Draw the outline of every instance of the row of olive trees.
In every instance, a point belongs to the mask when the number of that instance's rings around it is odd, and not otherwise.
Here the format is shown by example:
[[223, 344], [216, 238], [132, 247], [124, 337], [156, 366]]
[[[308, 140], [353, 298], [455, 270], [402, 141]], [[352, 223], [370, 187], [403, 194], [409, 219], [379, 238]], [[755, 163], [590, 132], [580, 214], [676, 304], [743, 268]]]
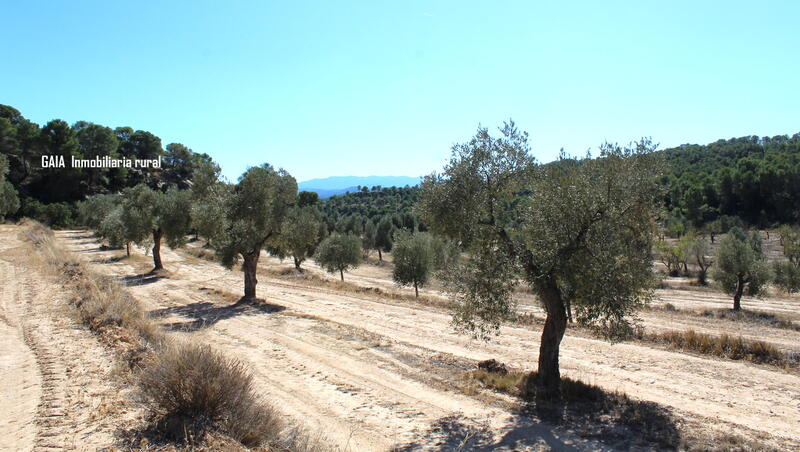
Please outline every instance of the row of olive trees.
[[361, 263], [363, 237], [335, 233], [327, 238], [327, 227], [306, 191], [298, 196], [295, 179], [284, 170], [275, 170], [268, 164], [248, 169], [235, 185], [219, 182], [219, 167], [210, 163], [195, 171], [190, 190], [180, 190], [174, 187], [162, 191], [152, 189], [143, 184], [125, 190], [119, 195], [95, 195], [79, 206], [82, 221], [115, 247], [125, 247], [129, 257], [132, 243], [142, 246], [152, 246], [153, 271], [164, 270], [161, 254], [162, 242], [174, 249], [185, 245], [187, 236], [193, 231], [214, 248], [225, 266], [230, 268], [240, 262], [244, 275], [244, 298], [256, 298], [257, 269], [261, 251], [266, 250], [281, 258], [291, 257], [297, 270], [302, 271], [301, 264], [311, 256], [315, 256], [319, 264], [329, 272], [339, 272], [343, 280], [343, 272]]
[[277, 239], [290, 210], [295, 203], [297, 188], [294, 178], [282, 170], [275, 170], [268, 164], [248, 169], [240, 178], [237, 184], [231, 185], [219, 181], [219, 168], [212, 162], [197, 171], [193, 178], [191, 189], [183, 190], [173, 187], [164, 191], [152, 189], [143, 184], [125, 190], [119, 195], [96, 195], [79, 205], [82, 221], [115, 246], [126, 246], [129, 255], [131, 243], [146, 246], [152, 245], [154, 271], [162, 270], [161, 247], [163, 241], [172, 249], [183, 246], [189, 233], [194, 230], [215, 247], [224, 265], [231, 267], [241, 260], [244, 274], [244, 292], [246, 298], [255, 298], [257, 281], [256, 270], [260, 254], [270, 239]]
[[780, 234], [786, 260], [773, 262], [771, 267], [767, 262], [760, 236], [756, 231], [748, 232], [734, 225], [720, 241], [715, 253], [711, 256], [710, 246], [704, 238], [691, 233], [686, 234], [673, 245], [661, 240], [655, 245], [661, 260], [670, 274], [675, 275], [682, 271], [688, 274], [688, 262], [694, 262], [698, 267], [698, 283], [706, 286], [709, 269], [713, 265], [711, 274], [716, 284], [729, 294], [733, 295], [733, 309], [738, 312], [741, 308], [741, 298], [745, 293], [753, 296], [763, 294], [768, 283], [772, 282], [779, 288], [790, 293], [800, 291], [800, 228], [785, 227], [781, 229]]

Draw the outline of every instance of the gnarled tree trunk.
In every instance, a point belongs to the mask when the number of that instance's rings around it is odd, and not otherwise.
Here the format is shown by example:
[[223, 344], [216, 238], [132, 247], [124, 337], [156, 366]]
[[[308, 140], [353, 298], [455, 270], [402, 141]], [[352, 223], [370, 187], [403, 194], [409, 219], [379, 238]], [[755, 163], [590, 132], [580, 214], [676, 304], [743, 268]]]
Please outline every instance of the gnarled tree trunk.
[[163, 236], [163, 232], [159, 229], [153, 229], [153, 239], [154, 243], [152, 248], [154, 265], [153, 271], [160, 270], [164, 268], [162, 263], [160, 254], [161, 242]]
[[560, 380], [559, 357], [560, 344], [565, 333], [567, 322], [566, 308], [557, 284], [553, 281], [549, 281], [538, 288], [538, 292], [547, 314], [541, 338], [538, 366], [538, 375], [534, 381], [529, 381], [529, 385], [535, 383], [535, 388], [528, 387], [530, 393], [534, 391], [538, 398], [550, 398], [557, 397], [560, 392]]
[[737, 284], [736, 291], [734, 295], [734, 302], [733, 311], [741, 311], [741, 305], [740, 301], [743, 293], [745, 284], [743, 276], [737, 276]]
[[131, 255], [131, 242], [126, 242], [126, 253], [127, 257], [130, 257]]
[[256, 298], [257, 275], [256, 274], [260, 248], [259, 251], [243, 254], [244, 289], [244, 299], [252, 299]]

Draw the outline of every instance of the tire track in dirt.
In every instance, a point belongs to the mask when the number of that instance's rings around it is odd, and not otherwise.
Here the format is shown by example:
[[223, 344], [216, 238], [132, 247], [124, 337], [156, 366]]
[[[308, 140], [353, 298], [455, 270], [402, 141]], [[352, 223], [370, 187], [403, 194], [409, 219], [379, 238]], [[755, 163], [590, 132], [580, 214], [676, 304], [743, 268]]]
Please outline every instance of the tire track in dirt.
[[27, 437], [20, 436], [11, 450], [55, 451], [74, 450], [95, 450], [115, 443], [115, 433], [126, 423], [139, 414], [128, 403], [129, 389], [119, 386], [116, 379], [110, 376], [116, 361], [112, 354], [104, 348], [90, 331], [71, 318], [67, 301], [68, 293], [33, 267], [29, 249], [19, 247], [24, 243], [16, 237], [21, 228], [0, 227], [0, 249], [4, 250], [0, 256], [0, 269], [5, 277], [3, 301], [4, 310], [11, 313], [17, 322], [21, 337], [32, 357], [35, 365], [34, 371], [39, 377], [39, 387], [32, 415], [27, 423], [30, 429]]
[[37, 409], [42, 391], [42, 383], [35, 354], [28, 346], [25, 335], [25, 329], [21, 323], [22, 315], [18, 301], [21, 294], [18, 279], [18, 271], [8, 262], [0, 258], [0, 334], [0, 399], [3, 405], [3, 409], [0, 415], [0, 451], [31, 451], [37, 432], [35, 424]]

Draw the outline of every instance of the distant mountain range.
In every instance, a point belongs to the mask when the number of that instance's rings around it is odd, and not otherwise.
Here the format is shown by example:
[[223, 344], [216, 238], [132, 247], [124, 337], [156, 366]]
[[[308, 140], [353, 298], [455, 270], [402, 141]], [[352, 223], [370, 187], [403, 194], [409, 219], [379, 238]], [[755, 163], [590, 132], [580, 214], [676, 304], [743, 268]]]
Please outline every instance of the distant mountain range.
[[356, 176], [335, 176], [331, 177], [310, 180], [301, 182], [297, 185], [300, 191], [308, 191], [315, 192], [323, 199], [348, 192], [356, 192], [358, 186], [365, 186], [370, 188], [374, 186], [389, 187], [393, 186], [400, 187], [417, 185], [421, 181], [421, 177], [393, 176], [368, 176], [364, 177]]

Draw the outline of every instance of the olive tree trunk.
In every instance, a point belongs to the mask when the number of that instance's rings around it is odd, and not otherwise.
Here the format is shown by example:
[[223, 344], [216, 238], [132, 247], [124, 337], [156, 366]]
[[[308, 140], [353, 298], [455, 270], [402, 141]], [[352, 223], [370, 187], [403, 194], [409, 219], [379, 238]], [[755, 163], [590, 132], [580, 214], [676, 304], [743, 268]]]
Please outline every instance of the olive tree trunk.
[[126, 253], [127, 257], [130, 257], [131, 255], [131, 242], [126, 242]]
[[160, 253], [161, 245], [161, 241], [163, 236], [163, 232], [159, 229], [154, 229], [153, 232], [153, 249], [152, 247], [154, 266], [153, 271], [160, 270], [164, 269], [162, 262]]
[[245, 253], [242, 255], [243, 259], [244, 285], [244, 299], [252, 299], [256, 298], [257, 274], [257, 266], [260, 252], [256, 251], [256, 252]]
[[535, 388], [528, 388], [530, 392], [534, 392], [540, 398], [550, 398], [557, 397], [560, 392], [560, 380], [559, 357], [560, 344], [565, 333], [567, 322], [566, 308], [559, 289], [556, 283], [551, 281], [539, 288], [538, 293], [547, 313], [544, 327], [542, 332], [538, 363], [538, 375], [534, 381], [529, 381], [529, 385], [535, 383]]
[[340, 267], [339, 271], [340, 269], [340, 277], [342, 282], [344, 281], [343, 272], [343, 271]]
[[733, 311], [741, 311], [741, 299], [744, 289], [745, 282], [743, 276], [737, 276], [737, 282], [736, 291], [734, 295], [734, 302]]

